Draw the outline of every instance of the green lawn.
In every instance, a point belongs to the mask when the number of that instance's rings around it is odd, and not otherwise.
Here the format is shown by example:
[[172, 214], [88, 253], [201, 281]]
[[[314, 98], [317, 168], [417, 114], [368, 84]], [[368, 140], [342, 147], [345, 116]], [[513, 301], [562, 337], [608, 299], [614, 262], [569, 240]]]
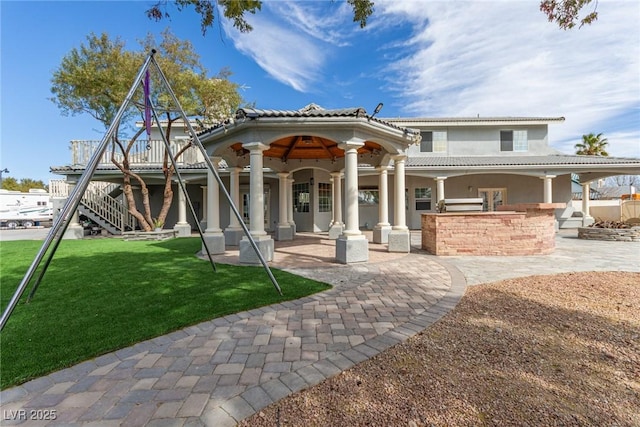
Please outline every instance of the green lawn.
[[[217, 264], [217, 273], [213, 272], [210, 263], [194, 257], [201, 247], [200, 238], [183, 238], [158, 242], [124, 241], [117, 239], [66, 240], [62, 242], [33, 300], [25, 304], [29, 286], [0, 335], [0, 388], [5, 388], [114, 350], [202, 321], [287, 300], [295, 299], [327, 289], [327, 285], [278, 270], [272, 270], [285, 296], [278, 295], [263, 267], [234, 266]], [[0, 242], [0, 301], [4, 310], [42, 244], [39, 240]]]

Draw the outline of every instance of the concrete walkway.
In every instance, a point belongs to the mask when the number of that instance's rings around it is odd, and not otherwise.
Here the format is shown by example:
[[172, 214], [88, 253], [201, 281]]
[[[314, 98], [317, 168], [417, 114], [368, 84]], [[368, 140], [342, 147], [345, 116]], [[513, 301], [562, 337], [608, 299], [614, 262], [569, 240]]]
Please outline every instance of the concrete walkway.
[[[334, 286], [331, 290], [305, 298], [220, 318], [138, 344], [29, 382], [1, 393], [2, 425], [166, 426], [231, 425], [289, 394], [318, 383], [414, 335], [430, 325], [454, 307], [464, 292], [467, 283], [474, 284], [520, 276], [575, 271], [604, 270], [640, 271], [640, 244], [623, 242], [598, 242], [577, 240], [574, 232], [557, 234], [557, 251], [553, 255], [534, 257], [434, 257], [419, 250], [420, 233], [412, 233], [412, 254], [389, 254], [382, 245], [370, 244], [370, 263], [348, 266], [332, 263], [335, 243], [319, 235], [299, 236], [295, 242], [277, 242], [274, 266], [330, 283]], [[53, 421], [34, 421], [30, 416], [56, 413]], [[234, 261], [234, 253], [215, 258], [217, 262]]]

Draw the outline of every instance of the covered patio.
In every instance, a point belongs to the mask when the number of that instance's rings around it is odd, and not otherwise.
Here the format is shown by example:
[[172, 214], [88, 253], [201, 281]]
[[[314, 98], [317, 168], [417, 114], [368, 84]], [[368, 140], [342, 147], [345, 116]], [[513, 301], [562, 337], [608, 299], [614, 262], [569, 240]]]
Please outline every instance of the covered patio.
[[[377, 119], [361, 108], [326, 110], [312, 104], [300, 110], [286, 111], [240, 109], [233, 120], [202, 132], [199, 136], [215, 166], [224, 161], [229, 172], [229, 194], [235, 206], [247, 205], [249, 231], [266, 261], [274, 260], [274, 240], [289, 241], [296, 239], [297, 227], [293, 214], [309, 211], [309, 189], [305, 192], [295, 188], [293, 173], [304, 170], [321, 171], [331, 177], [331, 183], [323, 183], [323, 207], [327, 214], [327, 224], [315, 224], [324, 219], [313, 217], [313, 228], [323, 229], [328, 225], [327, 237], [335, 241], [332, 259], [344, 264], [369, 261], [369, 241], [359, 228], [359, 191], [358, 180], [359, 168], [368, 168], [379, 176], [379, 221], [372, 233], [372, 242], [385, 245], [388, 252], [408, 253], [410, 249], [410, 236], [406, 221], [406, 211], [404, 170], [408, 147], [420, 141], [420, 133]], [[230, 214], [230, 224], [224, 231], [220, 227], [220, 189], [211, 172], [207, 182], [206, 222], [205, 237], [210, 254], [224, 254], [230, 246], [238, 246], [238, 258], [240, 263], [255, 264], [259, 261], [236, 216]], [[278, 176], [278, 207], [273, 236], [268, 234], [265, 227], [265, 190], [265, 175]], [[389, 223], [389, 200], [387, 172], [392, 165], [395, 173], [395, 196], [393, 201], [394, 225]], [[239, 175], [245, 168], [249, 169], [249, 193], [241, 201]], [[306, 184], [314, 186], [313, 173]]]
[[[274, 241], [274, 255], [269, 266], [280, 269], [329, 269], [344, 265], [335, 258], [336, 239], [332, 239], [325, 233], [300, 232], [296, 234], [294, 240]], [[373, 231], [362, 231], [362, 235], [369, 241], [368, 250], [368, 263], [392, 262], [405, 257], [408, 253], [396, 252], [389, 252], [386, 244], [372, 242]], [[239, 256], [239, 248], [228, 247], [226, 251], [213, 257], [215, 262], [237, 265], [241, 264]], [[411, 250], [427, 254], [420, 249], [421, 240], [421, 230], [413, 230], [409, 233], [412, 240]], [[202, 253], [201, 258], [207, 258]]]

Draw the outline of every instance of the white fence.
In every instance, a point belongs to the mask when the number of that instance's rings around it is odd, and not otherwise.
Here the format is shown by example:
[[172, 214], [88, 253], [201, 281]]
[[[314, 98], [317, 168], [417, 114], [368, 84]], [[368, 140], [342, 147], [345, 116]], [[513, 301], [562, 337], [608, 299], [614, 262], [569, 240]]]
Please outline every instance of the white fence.
[[[133, 145], [129, 153], [129, 160], [130, 164], [135, 165], [143, 164], [148, 165], [160, 165], [164, 162], [165, 148], [163, 140], [138, 140]], [[77, 166], [86, 166], [98, 147], [101, 141], [72, 140], [70, 148], [72, 159], [72, 165]], [[176, 159], [177, 165], [190, 165], [205, 161], [200, 151], [195, 147], [191, 147], [186, 149], [180, 157]], [[120, 163], [123, 159], [123, 155], [118, 146], [115, 150], [111, 142], [99, 160], [99, 164], [112, 164], [112, 156]], [[174, 156], [184, 147], [189, 144], [189, 140], [174, 140], [170, 142], [171, 151]]]

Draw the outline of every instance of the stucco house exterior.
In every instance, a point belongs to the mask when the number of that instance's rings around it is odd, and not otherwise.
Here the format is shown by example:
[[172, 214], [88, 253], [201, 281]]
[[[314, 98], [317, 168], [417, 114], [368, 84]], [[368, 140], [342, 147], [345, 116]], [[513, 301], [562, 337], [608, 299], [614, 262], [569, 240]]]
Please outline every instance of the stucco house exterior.
[[[343, 263], [367, 261], [367, 241], [360, 230], [373, 230], [373, 241], [387, 244], [390, 251], [409, 252], [409, 229], [419, 229], [421, 213], [435, 211], [439, 200], [454, 198], [481, 198], [484, 210], [491, 211], [503, 204], [536, 203], [568, 203], [572, 197], [572, 173], [579, 181], [585, 194], [589, 194], [589, 183], [605, 176], [640, 174], [640, 159], [566, 155], [552, 148], [548, 125], [563, 123], [563, 117], [386, 118], [374, 117], [361, 108], [329, 110], [311, 104], [299, 110], [267, 110], [243, 108], [232, 118], [214, 127], [198, 129], [198, 135], [267, 261], [273, 256], [273, 240], [293, 240], [297, 231], [324, 232], [336, 240], [336, 258]], [[210, 252], [219, 253], [227, 246], [240, 246], [241, 261], [253, 262], [239, 224], [198, 151], [193, 147], [179, 159], [179, 169], [205, 232]], [[161, 141], [141, 142], [133, 169], [148, 178], [154, 205], [160, 206], [162, 192], [153, 190], [155, 183], [160, 186], [162, 175], [159, 169]], [[81, 176], [95, 142], [72, 141], [73, 164], [51, 168], [52, 172], [63, 175], [69, 184]], [[105, 155], [92, 179], [113, 184], [107, 188], [113, 198], [122, 200], [117, 187], [123, 178]], [[187, 234], [195, 225], [194, 218], [187, 218], [183, 194], [177, 194], [167, 223]], [[570, 226], [566, 220], [572, 216], [572, 207], [556, 212], [559, 226]], [[187, 134], [174, 131], [172, 143], [177, 147], [187, 142]], [[581, 222], [589, 222], [589, 199], [583, 202]]]

